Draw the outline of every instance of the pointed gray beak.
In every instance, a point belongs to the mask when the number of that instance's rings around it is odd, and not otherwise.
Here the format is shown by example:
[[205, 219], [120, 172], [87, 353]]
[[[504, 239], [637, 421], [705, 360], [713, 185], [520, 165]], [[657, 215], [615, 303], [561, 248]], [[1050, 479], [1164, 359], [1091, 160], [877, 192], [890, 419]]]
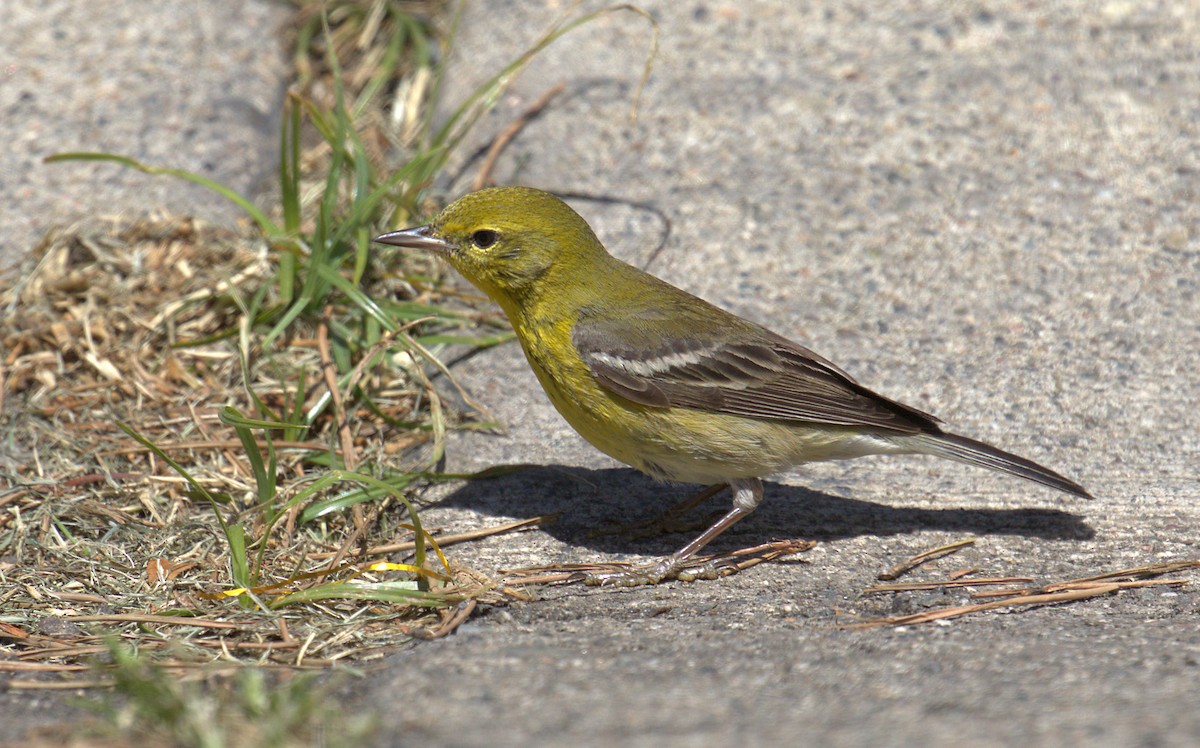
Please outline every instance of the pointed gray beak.
[[456, 245], [451, 244], [433, 235], [431, 226], [427, 225], [393, 232], [376, 237], [373, 241], [388, 245], [410, 249], [424, 249], [443, 253], [449, 250], [457, 249]]

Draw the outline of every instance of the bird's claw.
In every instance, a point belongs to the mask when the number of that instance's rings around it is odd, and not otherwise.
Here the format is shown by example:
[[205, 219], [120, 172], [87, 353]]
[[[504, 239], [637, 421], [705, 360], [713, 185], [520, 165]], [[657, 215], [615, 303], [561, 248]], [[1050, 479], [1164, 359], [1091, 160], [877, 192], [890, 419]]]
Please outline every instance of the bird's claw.
[[617, 587], [633, 587], [657, 584], [677, 573], [678, 569], [668, 562], [659, 562], [639, 566], [635, 566], [619, 571], [590, 572], [585, 574], [583, 578], [584, 583], [590, 586]]

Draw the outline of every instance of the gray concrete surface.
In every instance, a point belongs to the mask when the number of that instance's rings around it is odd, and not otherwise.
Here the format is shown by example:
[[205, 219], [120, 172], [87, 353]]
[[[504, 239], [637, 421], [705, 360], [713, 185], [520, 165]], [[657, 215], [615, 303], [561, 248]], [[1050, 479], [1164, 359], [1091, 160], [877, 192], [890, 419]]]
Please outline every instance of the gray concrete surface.
[[[675, 283], [809, 345], [879, 390], [942, 416], [951, 427], [1053, 465], [1091, 487], [1098, 500], [1078, 503], [1016, 480], [931, 459], [877, 459], [813, 466], [769, 485], [764, 507], [715, 543], [727, 550], [782, 537], [810, 537], [821, 545], [796, 560], [713, 582], [624, 591], [566, 588], [544, 591], [542, 601], [481, 616], [450, 641], [398, 657], [362, 697], [387, 720], [382, 745], [416, 734], [437, 744], [814, 745], [1191, 745], [1200, 740], [1200, 601], [1195, 590], [1139, 592], [1057, 608], [989, 615], [904, 630], [842, 631], [833, 622], [958, 602], [961, 595], [861, 596], [878, 572], [913, 553], [970, 535], [980, 538], [975, 548], [916, 576], [936, 576], [964, 566], [1049, 580], [1200, 554], [1196, 420], [1200, 362], [1200, 7], [1195, 3], [734, 3], [644, 2], [662, 23], [662, 48], [635, 129], [625, 117], [649, 32], [634, 16], [613, 17], [564, 39], [530, 67], [486, 126], [494, 133], [552, 84], [565, 80], [568, 92], [504, 155], [497, 181], [651, 203], [671, 217], [674, 233], [650, 269]], [[459, 372], [468, 387], [512, 426], [504, 439], [460, 435], [451, 445], [451, 468], [474, 468], [502, 460], [555, 466], [455, 491], [424, 520], [461, 526], [560, 511], [564, 518], [544, 531], [494, 539], [455, 556], [485, 569], [570, 561], [651, 558], [680, 546], [685, 534], [644, 541], [588, 536], [591, 527], [654, 514], [689, 488], [665, 488], [615, 466], [573, 434], [543, 397], [515, 345], [472, 358]], [[537, 36], [562, 3], [478, 3], [467, 16], [453, 90], [464, 91]], [[614, 254], [642, 263], [659, 237], [657, 220], [643, 211], [575, 200]], [[388, 711], [391, 696], [419, 677], [432, 678], [428, 693]], [[465, 190], [470, 173], [443, 188], [451, 198]]]
[[[1195, 589], [1136, 591], [1061, 607], [986, 615], [900, 630], [844, 631], [834, 623], [960, 601], [960, 595], [863, 596], [877, 572], [918, 551], [969, 535], [977, 545], [926, 572], [933, 577], [964, 566], [1052, 581], [1141, 564], [1199, 557], [1196, 404], [1200, 391], [1200, 6], [1195, 3], [726, 3], [644, 2], [662, 23], [662, 49], [635, 129], [625, 119], [648, 31], [633, 15], [612, 17], [566, 38], [531, 66], [473, 142], [482, 143], [552, 84], [565, 80], [569, 91], [513, 144], [499, 164], [497, 180], [651, 203], [671, 217], [674, 232], [650, 269], [677, 284], [803, 342], [883, 392], [938, 414], [953, 428], [1055, 466], [1094, 490], [1096, 502], [1075, 502], [1017, 480], [930, 459], [873, 459], [814, 466], [771, 482], [763, 508], [716, 542], [722, 551], [784, 537], [813, 537], [816, 550], [719, 581], [626, 590], [547, 588], [538, 602], [485, 611], [456, 635], [397, 656], [344, 690], [345, 709], [374, 711], [382, 721], [379, 745], [760, 745], [1193, 745], [1200, 740], [1200, 600]], [[461, 529], [557, 511], [564, 517], [544, 531], [495, 538], [455, 552], [454, 558], [487, 571], [538, 563], [649, 558], [675, 549], [687, 536], [634, 540], [589, 534], [597, 525], [655, 514], [690, 489], [655, 485], [591, 450], [554, 413], [513, 345], [472, 358], [458, 369], [462, 382], [511, 426], [507, 437], [455, 435], [451, 468], [529, 461], [545, 467], [451, 490], [423, 515], [426, 523]], [[474, 3], [466, 16], [450, 97], [500, 69], [569, 3]], [[643, 210], [575, 200], [614, 253], [641, 263], [658, 240], [659, 223]], [[468, 172], [440, 186], [449, 198], [467, 189]]]
[[140, 2], [136, 0], [38, 0], [2, 0], [5, 42], [0, 45], [0, 121], [4, 122], [5, 144], [0, 150], [0, 269], [11, 267], [52, 226], [88, 218], [140, 215], [157, 208], [222, 222], [233, 222], [241, 212], [212, 192], [166, 177], [152, 177], [114, 165], [76, 162], [43, 165], [43, 157], [65, 151], [99, 151], [131, 156], [152, 165], [188, 169], [251, 195], [263, 188], [275, 161], [283, 77], [288, 71], [278, 30], [289, 11], [284, 4], [254, 0]]

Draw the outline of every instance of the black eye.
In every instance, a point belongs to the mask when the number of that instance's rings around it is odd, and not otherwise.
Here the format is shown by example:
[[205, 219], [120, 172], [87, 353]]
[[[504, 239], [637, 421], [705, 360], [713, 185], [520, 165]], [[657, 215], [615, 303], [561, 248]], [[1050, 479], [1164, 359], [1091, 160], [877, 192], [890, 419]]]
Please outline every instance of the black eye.
[[486, 249], [495, 243], [499, 237], [496, 231], [483, 229], [475, 232], [471, 235], [471, 240], [477, 247]]

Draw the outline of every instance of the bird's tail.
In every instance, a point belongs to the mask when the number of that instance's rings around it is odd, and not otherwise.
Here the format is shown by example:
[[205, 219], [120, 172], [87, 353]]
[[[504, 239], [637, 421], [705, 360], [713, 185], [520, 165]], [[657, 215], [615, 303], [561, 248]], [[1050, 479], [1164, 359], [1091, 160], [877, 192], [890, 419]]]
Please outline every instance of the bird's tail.
[[903, 437], [904, 442], [916, 451], [946, 458], [1014, 475], [1087, 499], [1094, 498], [1081, 485], [1035, 462], [1004, 451], [983, 442], [945, 432], [919, 434]]

